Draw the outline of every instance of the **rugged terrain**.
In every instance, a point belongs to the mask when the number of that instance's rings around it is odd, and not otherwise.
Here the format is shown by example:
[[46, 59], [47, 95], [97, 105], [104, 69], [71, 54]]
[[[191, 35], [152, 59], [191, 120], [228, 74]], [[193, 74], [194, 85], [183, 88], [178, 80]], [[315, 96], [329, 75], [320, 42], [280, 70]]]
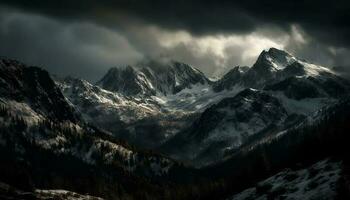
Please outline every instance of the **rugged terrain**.
[[10, 59], [0, 59], [0, 139], [1, 165], [0, 169], [1, 197], [23, 199], [37, 198], [41, 199], [54, 198], [90, 198], [89, 195], [108, 199], [244, 199], [295, 198], [312, 199], [323, 193], [331, 199], [347, 197], [348, 170], [349, 162], [346, 156], [348, 136], [345, 132], [349, 127], [350, 102], [349, 98], [350, 82], [331, 69], [313, 64], [293, 56], [287, 52], [273, 48], [261, 53], [252, 67], [237, 66], [217, 81], [211, 81], [201, 72], [192, 66], [176, 61], [163, 62], [149, 61], [132, 66], [111, 68], [96, 84], [81, 79], [70, 77], [52, 79], [48, 72], [37, 67], [32, 67]]

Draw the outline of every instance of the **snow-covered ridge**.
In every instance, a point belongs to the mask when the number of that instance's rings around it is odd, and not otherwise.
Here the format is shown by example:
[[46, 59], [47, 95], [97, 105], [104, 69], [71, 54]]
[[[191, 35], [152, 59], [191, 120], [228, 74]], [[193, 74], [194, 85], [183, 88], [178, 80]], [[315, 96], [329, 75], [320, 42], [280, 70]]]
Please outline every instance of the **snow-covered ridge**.
[[256, 187], [247, 189], [226, 200], [234, 200], [255, 199], [259, 200], [280, 198], [287, 199], [303, 199], [307, 200], [316, 199], [334, 199], [337, 194], [337, 186], [338, 182], [341, 177], [341, 163], [337, 162], [332, 162], [329, 160], [325, 160], [318, 162], [308, 168], [294, 171], [289, 169], [283, 171], [265, 180], [258, 183]]
[[21, 190], [5, 183], [1, 182], [0, 183], [0, 194], [1, 198], [6, 199], [29, 199], [46, 200], [50, 199], [63, 200], [102, 200], [104, 199], [98, 197], [92, 196], [88, 194], [81, 194], [74, 192], [66, 190], [58, 189], [34, 189], [36, 190], [30, 192]]
[[86, 118], [86, 120], [90, 121], [97, 120], [91, 118], [95, 115], [89, 113], [94, 113], [99, 112], [100, 114], [96, 116], [106, 117], [107, 115], [111, 117], [115, 120], [120, 120], [126, 123], [130, 123], [136, 120], [142, 119], [146, 117], [150, 117], [159, 113], [159, 108], [155, 101], [152, 101], [152, 99], [146, 99], [134, 98], [126, 96], [122, 94], [105, 90], [86, 81], [81, 79], [67, 78], [62, 81], [56, 81], [62, 92], [69, 102], [75, 106], [77, 110], [81, 112]]
[[258, 65], [263, 63], [269, 65], [273, 68], [270, 69], [276, 71], [281, 71], [285, 70], [285, 68], [295, 63], [297, 63], [301, 64], [304, 68], [305, 72], [305, 76], [318, 76], [322, 73], [331, 73], [335, 74], [335, 72], [328, 68], [318, 65], [313, 64], [301, 59], [295, 57], [288, 53], [288, 52], [274, 48], [271, 48], [267, 51], [263, 51], [260, 55], [255, 65]]
[[258, 58], [256, 64], [265, 62], [265, 63], [270, 65], [272, 67], [271, 70], [282, 70], [287, 66], [298, 60], [293, 56], [288, 53], [289, 52], [283, 51], [275, 48], [271, 48], [267, 51], [263, 50], [263, 51]]
[[39, 199], [57, 199], [76, 200], [103, 200], [103, 198], [93, 196], [86, 194], [79, 194], [75, 192], [65, 190], [61, 190], [57, 189], [57, 190], [52, 189], [50, 190], [36, 189], [35, 192], [35, 197]]
[[287, 52], [273, 48], [271, 48], [267, 51], [263, 51], [259, 56], [257, 60], [254, 65], [247, 70], [244, 71], [237, 67], [229, 72], [220, 80], [215, 84], [218, 91], [225, 89], [229, 89], [235, 85], [240, 85], [244, 87], [251, 87], [261, 89], [268, 84], [276, 83], [284, 80], [291, 77], [298, 77], [306, 79], [310, 77], [322, 80], [333, 79], [337, 76], [335, 72], [328, 68], [310, 63], [306, 61], [293, 56]]

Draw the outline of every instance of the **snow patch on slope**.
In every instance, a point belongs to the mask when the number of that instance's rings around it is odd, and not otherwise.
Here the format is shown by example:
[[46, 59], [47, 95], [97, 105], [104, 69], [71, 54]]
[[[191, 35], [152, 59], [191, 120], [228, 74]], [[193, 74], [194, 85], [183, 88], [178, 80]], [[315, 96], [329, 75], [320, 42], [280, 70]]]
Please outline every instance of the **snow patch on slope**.
[[200, 112], [224, 98], [227, 97], [232, 97], [244, 89], [244, 88], [240, 86], [236, 86], [230, 90], [226, 90], [219, 92], [215, 92], [210, 85], [206, 84], [196, 84], [190, 88], [186, 88], [175, 94], [167, 95], [163, 95], [151, 96], [156, 101], [163, 107], [168, 110], [172, 111], [195, 112]]
[[293, 113], [300, 114], [308, 116], [312, 114], [323, 107], [327, 105], [329, 105], [336, 102], [336, 100], [335, 99], [327, 98], [307, 98], [299, 100], [292, 99], [287, 97], [281, 92], [270, 92], [272, 95], [279, 99], [288, 113]]
[[15, 115], [21, 116], [22, 119], [29, 125], [33, 125], [37, 124], [41, 121], [44, 120], [44, 116], [34, 111], [27, 103], [19, 102], [12, 100], [11, 100], [0, 98], [0, 105], [2, 105], [10, 112], [9, 114], [13, 116], [17, 116]]
[[303, 199], [307, 200], [316, 199], [335, 199], [337, 183], [341, 176], [341, 163], [337, 162], [332, 162], [328, 160], [324, 160], [319, 162], [318, 162], [308, 168], [294, 171], [292, 170], [285, 170], [265, 180], [258, 183], [256, 187], [247, 189], [239, 193], [228, 199], [229, 200], [238, 200], [253, 199], [260, 200], [282, 198], [287, 200], [298, 199]]
[[56, 199], [75, 200], [103, 200], [102, 198], [93, 196], [86, 194], [80, 194], [70, 191], [57, 189], [45, 190], [41, 189], [37, 189], [36, 188], [35, 193], [36, 198], [41, 199]]

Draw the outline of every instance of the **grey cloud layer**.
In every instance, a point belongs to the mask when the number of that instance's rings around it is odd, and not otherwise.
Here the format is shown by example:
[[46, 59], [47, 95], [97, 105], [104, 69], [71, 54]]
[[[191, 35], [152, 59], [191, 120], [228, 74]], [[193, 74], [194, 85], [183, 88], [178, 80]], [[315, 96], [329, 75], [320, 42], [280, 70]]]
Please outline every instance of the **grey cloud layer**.
[[131, 64], [137, 60], [142, 58], [142, 54], [138, 52], [131, 46], [126, 38], [117, 33], [95, 25], [86, 23], [78, 23], [66, 24], [43, 17], [29, 14], [22, 14], [17, 12], [6, 10], [2, 10], [0, 17], [0, 55], [21, 60], [29, 64], [42, 66], [47, 69], [52, 73], [60, 75], [70, 75], [82, 77], [92, 80], [96, 80], [96, 78], [101, 76], [110, 66]]
[[127, 21], [142, 21], [145, 23], [154, 24], [158, 26], [176, 30], [181, 29], [197, 34], [204, 34], [228, 32], [243, 33], [251, 32], [260, 26], [267, 24], [273, 24], [288, 29], [290, 24], [296, 23], [301, 25], [306, 31], [318, 38], [337, 45], [350, 45], [350, 40], [348, 36], [350, 33], [350, 2], [347, 0], [339, 0], [331, 2], [324, 0], [315, 1], [309, 0], [297, 1], [299, 0], [270, 0], [266, 1], [248, 0], [231, 1], [229, 0], [175, 0], [171, 1], [155, 0], [110, 0], [106, 1], [90, 0], [54, 0], [50, 1], [34, 0], [29, 1], [19, 0], [3, 0], [3, 4], [14, 6], [22, 9], [54, 16], [66, 20], [74, 20], [85, 19], [93, 21], [100, 24], [109, 25], [113, 25], [117, 19], [120, 23]]
[[[136, 63], [146, 58], [156, 59], [161, 57], [165, 57], [185, 62], [194, 65], [205, 72], [209, 76], [214, 74], [217, 71], [224, 71], [228, 69], [221, 70], [222, 67], [231, 67], [238, 64], [247, 64], [253, 61], [262, 48], [267, 48], [271, 45], [260, 47], [252, 56], [248, 61], [242, 59], [242, 54], [248, 49], [253, 48], [254, 41], [242, 42], [238, 44], [230, 44], [225, 37], [218, 39], [217, 36], [194, 36], [185, 31], [172, 31], [164, 30], [154, 26], [140, 25], [136, 26], [130, 25], [121, 30], [109, 29], [86, 21], [72, 22], [59, 21], [42, 15], [20, 12], [14, 9], [8, 9], [2, 8], [0, 17], [0, 55], [18, 59], [27, 63], [44, 67], [54, 74], [63, 75], [71, 75], [81, 77], [92, 81], [96, 81], [106, 72], [109, 67]], [[243, 40], [244, 36], [240, 36], [232, 42]]]
[[67, 0], [55, 1], [34, 1], [6, 0], [0, 4], [0, 55], [19, 59], [29, 63], [46, 67], [50, 72], [62, 75], [73, 75], [96, 81], [109, 67], [136, 63], [145, 58], [154, 58], [165, 57], [182, 61], [196, 66], [209, 75], [221, 74], [236, 65], [251, 65], [260, 51], [272, 46], [285, 49], [301, 57], [323, 65], [332, 66], [350, 66], [349, 51], [349, 6], [347, 1], [339, 1], [335, 4], [331, 4], [324, 1], [280, 1], [274, 0], [267, 2], [247, 0], [243, 1], [160, 1], [155, 0], [147, 1], [134, 0], [122, 1]]

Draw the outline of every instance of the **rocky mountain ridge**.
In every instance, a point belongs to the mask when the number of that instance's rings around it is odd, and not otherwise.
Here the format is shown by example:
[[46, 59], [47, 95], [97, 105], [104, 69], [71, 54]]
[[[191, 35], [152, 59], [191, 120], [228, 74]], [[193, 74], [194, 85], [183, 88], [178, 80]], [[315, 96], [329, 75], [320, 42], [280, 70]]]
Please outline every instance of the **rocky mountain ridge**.
[[[243, 138], [248, 141], [261, 134], [261, 130], [256, 130], [246, 122], [239, 124], [231, 116], [229, 121], [224, 123], [226, 128], [214, 127], [215, 133], [208, 133], [208, 138], [200, 145], [197, 137], [188, 133], [193, 129], [197, 130], [197, 121], [213, 114], [209, 111], [214, 110], [218, 104], [231, 101], [232, 97], [239, 96], [243, 90], [262, 92], [266, 96], [279, 102], [281, 108], [285, 113], [286, 122], [274, 122], [265, 117], [262, 124], [272, 129], [263, 129], [270, 134], [276, 133], [315, 112], [322, 107], [335, 101], [350, 90], [350, 83], [331, 70], [324, 67], [312, 64], [293, 56], [287, 52], [273, 48], [261, 53], [253, 67], [235, 67], [220, 79], [215, 82], [211, 82], [199, 71], [188, 65], [173, 61], [169, 63], [149, 62], [140, 66], [121, 68], [112, 68], [95, 86], [83, 80], [69, 81], [61, 81], [59, 84], [67, 99], [81, 111], [86, 120], [115, 133], [119, 133], [116, 137], [124, 139], [136, 145], [152, 149], [161, 148], [163, 152], [181, 160], [205, 163], [210, 163], [223, 157], [226, 151], [230, 151], [240, 146]], [[190, 149], [197, 145], [195, 156], [182, 152], [179, 156], [172, 144], [178, 144], [179, 140], [185, 140], [179, 149], [186, 148]], [[226, 138], [240, 137], [236, 141], [239, 145], [235, 145]], [[238, 128], [240, 133], [248, 133], [243, 137], [232, 132]], [[216, 123], [208, 117], [204, 126]], [[84, 84], [74, 84], [77, 82], [84, 82]], [[247, 101], [243, 106], [249, 107]], [[252, 101], [258, 102], [260, 97]], [[254, 112], [246, 111], [248, 115]], [[282, 113], [276, 113], [277, 117]], [[217, 138], [213, 140], [209, 138]]]

